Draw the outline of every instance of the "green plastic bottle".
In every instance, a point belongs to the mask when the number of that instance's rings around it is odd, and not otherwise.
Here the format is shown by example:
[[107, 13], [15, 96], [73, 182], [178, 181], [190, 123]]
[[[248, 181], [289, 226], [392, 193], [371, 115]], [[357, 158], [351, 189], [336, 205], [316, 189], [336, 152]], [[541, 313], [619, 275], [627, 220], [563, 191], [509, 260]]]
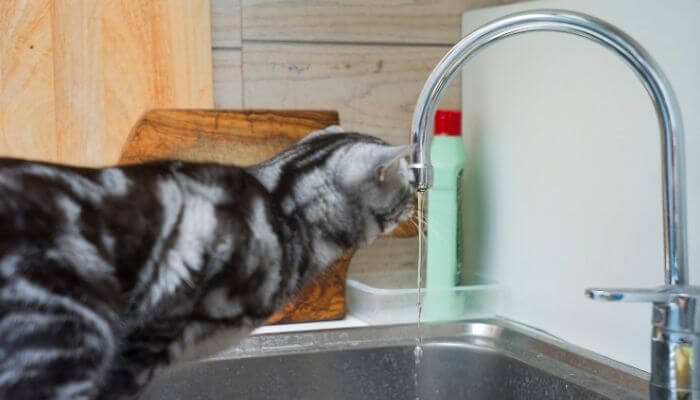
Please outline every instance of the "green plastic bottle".
[[431, 160], [434, 170], [434, 179], [432, 188], [428, 190], [427, 209], [427, 244], [425, 285], [426, 289], [425, 308], [426, 317], [431, 320], [444, 320], [458, 315], [460, 311], [453, 292], [444, 289], [452, 288], [458, 285], [461, 266], [461, 200], [462, 174], [466, 159], [461, 134], [461, 110], [438, 110], [435, 115], [434, 134], [431, 145]]

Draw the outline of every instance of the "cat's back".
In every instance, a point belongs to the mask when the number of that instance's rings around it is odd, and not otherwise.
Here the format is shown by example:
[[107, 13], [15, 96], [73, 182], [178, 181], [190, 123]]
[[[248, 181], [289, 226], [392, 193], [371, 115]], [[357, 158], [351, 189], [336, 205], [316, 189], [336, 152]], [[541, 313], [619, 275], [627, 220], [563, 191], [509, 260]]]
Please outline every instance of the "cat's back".
[[[139, 262], [134, 256], [146, 257], [146, 250], [159, 215], [155, 197], [147, 187], [149, 181], [154, 181], [164, 167], [154, 165], [128, 175], [123, 168], [91, 169], [20, 160], [0, 158], [0, 287], [23, 280], [45, 287], [54, 288], [61, 293], [70, 295], [83, 289], [101, 291], [116, 298], [120, 289], [117, 283], [123, 273], [118, 271], [118, 263]], [[136, 183], [135, 179], [145, 181], [144, 185]]]
[[[12, 159], [0, 158], [0, 266], [6, 260], [20, 257], [26, 270], [39, 268], [46, 271], [59, 261], [62, 270], [71, 269], [87, 275], [86, 271], [109, 271], [118, 282], [122, 291], [129, 291], [137, 284], [141, 267], [153, 254], [153, 249], [167, 242], [172, 235], [186, 233], [177, 223], [186, 217], [190, 208], [197, 211], [200, 207], [183, 208], [193, 196], [208, 201], [218, 193], [234, 192], [236, 196], [224, 196], [219, 202], [245, 203], [246, 193], [256, 193], [250, 196], [262, 196], [265, 189], [242, 169], [236, 167], [163, 160], [148, 163], [106, 168], [86, 168]], [[225, 210], [238, 210], [238, 204], [226, 204]], [[200, 217], [196, 225], [201, 225]]]
[[[41, 248], [55, 244], [58, 235], [80, 234], [91, 240], [94, 229], [101, 226], [105, 231], [117, 228], [106, 229], [107, 221], [128, 221], [132, 229], [139, 229], [137, 215], [150, 211], [141, 208], [153, 206], [153, 195], [134, 181], [135, 176], [128, 176], [122, 168], [91, 169], [12, 159], [0, 158], [0, 243], [0, 256], [10, 247], [23, 246]], [[136, 179], [152, 181], [157, 174], [140, 173]], [[122, 219], [114, 218], [114, 214], [120, 214]], [[163, 167], [152, 166], [154, 171]]]

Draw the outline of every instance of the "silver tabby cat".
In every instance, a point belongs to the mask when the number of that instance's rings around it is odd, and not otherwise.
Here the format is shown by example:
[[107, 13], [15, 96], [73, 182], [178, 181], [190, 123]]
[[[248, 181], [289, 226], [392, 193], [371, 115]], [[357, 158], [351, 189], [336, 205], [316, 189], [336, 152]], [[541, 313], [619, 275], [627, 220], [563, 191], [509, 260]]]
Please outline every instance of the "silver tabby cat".
[[332, 129], [316, 132], [268, 162], [245, 169], [233, 166], [165, 161], [106, 169], [78, 168], [0, 158], [0, 399], [114, 399], [135, 398], [158, 370], [175, 361], [194, 359], [236, 344], [294, 294], [300, 286], [334, 263], [347, 250], [365, 246], [412, 215], [414, 195], [410, 185], [411, 175], [404, 158], [407, 146], [390, 146], [377, 138]]

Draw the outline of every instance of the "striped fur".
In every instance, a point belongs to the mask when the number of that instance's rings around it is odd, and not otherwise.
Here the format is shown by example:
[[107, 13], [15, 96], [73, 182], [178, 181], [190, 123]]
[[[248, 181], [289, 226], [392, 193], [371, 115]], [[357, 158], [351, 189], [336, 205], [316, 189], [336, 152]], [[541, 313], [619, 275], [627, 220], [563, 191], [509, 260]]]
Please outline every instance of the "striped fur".
[[413, 201], [409, 172], [404, 158], [405, 148], [389, 146], [378, 139], [363, 135], [338, 132], [336, 128], [316, 133], [266, 163], [246, 169], [230, 166], [165, 161], [102, 169], [86, 169], [0, 158], [0, 399], [119, 399], [136, 397], [157, 371], [176, 361], [194, 359], [234, 345], [285, 302], [305, 283], [339, 258], [347, 250], [363, 246], [411, 215]]

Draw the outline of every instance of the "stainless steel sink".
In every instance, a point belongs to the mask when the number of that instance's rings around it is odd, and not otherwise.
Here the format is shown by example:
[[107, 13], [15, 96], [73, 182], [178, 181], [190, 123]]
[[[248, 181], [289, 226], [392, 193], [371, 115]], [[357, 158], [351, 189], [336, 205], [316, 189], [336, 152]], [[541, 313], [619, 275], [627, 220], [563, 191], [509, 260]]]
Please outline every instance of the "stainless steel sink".
[[142, 398], [149, 400], [240, 400], [305, 399], [362, 400], [415, 399], [435, 400], [446, 399], [648, 399], [648, 374], [565, 343], [545, 334], [501, 320], [422, 325], [423, 354], [418, 365], [414, 354], [418, 330], [414, 325], [361, 328], [252, 336], [235, 349], [211, 359], [178, 366], [156, 379], [147, 389]]

